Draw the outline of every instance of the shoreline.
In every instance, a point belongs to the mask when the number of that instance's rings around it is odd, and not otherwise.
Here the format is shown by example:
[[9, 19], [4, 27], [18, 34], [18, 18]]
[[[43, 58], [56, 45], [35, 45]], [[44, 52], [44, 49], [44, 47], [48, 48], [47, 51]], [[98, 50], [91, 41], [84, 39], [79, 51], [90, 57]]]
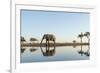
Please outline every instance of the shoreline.
[[[89, 43], [55, 43], [56, 48], [58, 46], [78, 46], [85, 45], [89, 45]], [[46, 43], [42, 43], [42, 45], [39, 44], [41, 43], [21, 43], [21, 47], [41, 47], [39, 46], [44, 47], [46, 47]], [[51, 43], [47, 46], [53, 47], [54, 45], [55, 44]]]

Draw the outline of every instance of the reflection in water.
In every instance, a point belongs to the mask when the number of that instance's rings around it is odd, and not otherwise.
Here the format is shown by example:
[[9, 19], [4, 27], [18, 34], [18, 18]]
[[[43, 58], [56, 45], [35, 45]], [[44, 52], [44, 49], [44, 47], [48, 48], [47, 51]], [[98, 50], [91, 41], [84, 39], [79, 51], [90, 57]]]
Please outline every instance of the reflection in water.
[[90, 46], [88, 44], [88, 48], [86, 52], [83, 53], [85, 54], [83, 55], [90, 56]]
[[44, 51], [42, 47], [40, 47], [41, 49], [41, 53], [42, 51], [43, 56], [53, 56], [55, 53], [55, 48], [54, 46], [52, 50], [49, 46], [46, 46], [46, 47]]
[[81, 46], [81, 50], [77, 52], [82, 55], [80, 56], [83, 56], [84, 52], [82, 49], [82, 44]]
[[90, 56], [90, 51], [89, 53], [90, 48], [88, 44], [88, 48], [87, 51], [83, 51], [82, 46], [81, 44], [81, 50], [77, 52], [82, 55], [80, 56], [83, 56], [83, 54], [87, 56]]
[[33, 48], [32, 49], [31, 47], [30, 52], [34, 52], [38, 49]]
[[[47, 47], [35, 47], [37, 48], [33, 47], [25, 47], [25, 50], [23, 54], [21, 54], [21, 63], [37, 62], [41, 62], [52, 61], [64, 61], [79, 60], [89, 60], [89, 56], [87, 55], [89, 55], [89, 51], [88, 47], [83, 45], [81, 50], [80, 46], [76, 46], [76, 48], [74, 48], [71, 46], [66, 46], [56, 47], [55, 49], [54, 45], [52, 48], [51, 46]], [[78, 54], [77, 50], [79, 51], [80, 51], [80, 50], [85, 52], [83, 54], [82, 52], [83, 56], [81, 56], [81, 54]], [[31, 52], [32, 51], [34, 52]]]
[[73, 48], [76, 48], [76, 45], [73, 45]]
[[25, 52], [25, 48], [21, 48], [21, 53], [24, 53]]

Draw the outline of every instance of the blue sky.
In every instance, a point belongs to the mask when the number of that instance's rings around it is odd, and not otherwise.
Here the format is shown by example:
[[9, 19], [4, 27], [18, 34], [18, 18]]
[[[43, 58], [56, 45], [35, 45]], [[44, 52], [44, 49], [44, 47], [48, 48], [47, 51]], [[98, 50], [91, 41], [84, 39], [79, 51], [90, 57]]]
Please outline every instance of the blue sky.
[[83, 13], [67, 12], [57, 12], [43, 11], [25, 10], [21, 10], [21, 36], [23, 36], [27, 39], [29, 39], [31, 37], [37, 38], [38, 40], [42, 40], [41, 39], [43, 35], [43, 34], [47, 33], [51, 33], [55, 35], [57, 40], [57, 41], [62, 42], [66, 42], [76, 39], [78, 34], [81, 32], [85, 32], [89, 31], [89, 13]]

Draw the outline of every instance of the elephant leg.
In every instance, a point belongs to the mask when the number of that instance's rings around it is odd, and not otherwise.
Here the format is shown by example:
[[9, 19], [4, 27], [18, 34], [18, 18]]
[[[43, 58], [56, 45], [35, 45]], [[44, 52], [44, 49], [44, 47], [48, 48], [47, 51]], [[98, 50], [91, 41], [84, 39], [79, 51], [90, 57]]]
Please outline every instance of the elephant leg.
[[43, 37], [40, 44], [41, 47], [42, 45], [42, 43], [44, 39]]
[[42, 53], [44, 57], [45, 55], [43, 51], [42, 47], [41, 48], [40, 46], [41, 50]]
[[47, 51], [48, 49], [48, 40], [47, 42]]
[[49, 50], [50, 44], [48, 39], [48, 52]]
[[47, 39], [46, 41], [46, 48], [47, 46]]
[[48, 48], [50, 44], [49, 43], [49, 39], [48, 42]]
[[47, 45], [46, 48], [46, 53], [48, 50], [47, 49]]

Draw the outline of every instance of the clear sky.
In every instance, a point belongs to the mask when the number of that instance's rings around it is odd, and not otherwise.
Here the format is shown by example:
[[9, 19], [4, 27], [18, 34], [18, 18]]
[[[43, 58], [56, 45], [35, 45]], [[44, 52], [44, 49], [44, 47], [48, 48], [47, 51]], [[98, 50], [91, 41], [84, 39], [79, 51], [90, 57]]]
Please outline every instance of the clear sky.
[[72, 43], [72, 40], [77, 39], [78, 34], [82, 32], [86, 32], [89, 31], [89, 13], [83, 13], [67, 12], [57, 12], [43, 11], [25, 10], [21, 10], [21, 36], [22, 36], [29, 40], [30, 37], [33, 37], [39, 39], [37, 40], [41, 40], [41, 39], [43, 35], [43, 34], [50, 33], [54, 34], [56, 37], [57, 41], [62, 42], [69, 42], [71, 41]]

